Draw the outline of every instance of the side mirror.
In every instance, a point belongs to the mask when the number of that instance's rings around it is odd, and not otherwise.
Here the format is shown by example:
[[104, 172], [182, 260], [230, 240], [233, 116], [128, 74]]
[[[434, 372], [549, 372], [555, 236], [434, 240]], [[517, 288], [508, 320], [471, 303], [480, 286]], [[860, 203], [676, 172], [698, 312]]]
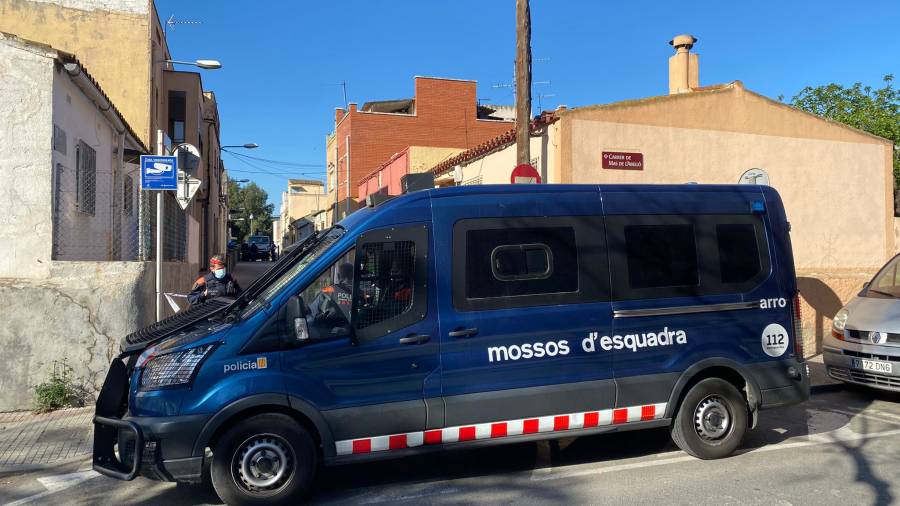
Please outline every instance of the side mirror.
[[310, 311], [308, 307], [300, 296], [294, 295], [288, 300], [286, 310], [286, 321], [290, 331], [297, 342], [304, 342], [310, 339], [310, 335], [306, 318]]
[[864, 282], [861, 289], [863, 291], [867, 290], [870, 284], [870, 282]]

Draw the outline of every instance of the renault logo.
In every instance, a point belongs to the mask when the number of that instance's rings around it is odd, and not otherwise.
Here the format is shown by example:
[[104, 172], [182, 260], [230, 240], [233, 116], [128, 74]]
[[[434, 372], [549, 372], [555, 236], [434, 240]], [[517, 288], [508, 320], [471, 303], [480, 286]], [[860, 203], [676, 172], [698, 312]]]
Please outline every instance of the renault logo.
[[887, 333], [875, 331], [870, 331], [868, 334], [868, 338], [871, 344], [882, 344], [886, 341]]

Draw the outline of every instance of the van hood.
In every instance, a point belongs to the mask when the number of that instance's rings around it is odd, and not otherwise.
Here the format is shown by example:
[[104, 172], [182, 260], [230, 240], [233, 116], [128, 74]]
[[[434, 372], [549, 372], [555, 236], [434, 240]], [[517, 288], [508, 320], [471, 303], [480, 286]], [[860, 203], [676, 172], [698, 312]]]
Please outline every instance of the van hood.
[[149, 346], [158, 342], [181, 331], [191, 329], [196, 325], [198, 330], [214, 326], [208, 319], [227, 308], [235, 300], [225, 297], [212, 299], [150, 325], [128, 335], [121, 341], [121, 355], [132, 355], [140, 352]]
[[900, 333], [900, 299], [888, 298], [856, 297], [845, 307], [849, 313], [846, 328], [863, 331], [875, 331], [893, 333]]

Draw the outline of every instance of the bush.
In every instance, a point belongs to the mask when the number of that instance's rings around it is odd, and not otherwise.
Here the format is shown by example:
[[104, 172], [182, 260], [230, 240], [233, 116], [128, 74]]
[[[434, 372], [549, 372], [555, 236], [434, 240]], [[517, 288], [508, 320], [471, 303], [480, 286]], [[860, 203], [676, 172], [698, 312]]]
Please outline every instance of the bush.
[[35, 387], [36, 403], [35, 412], [42, 413], [68, 407], [80, 407], [84, 405], [86, 394], [85, 389], [77, 383], [74, 377], [72, 368], [67, 363], [65, 358], [60, 362], [54, 361], [52, 371], [48, 380]]

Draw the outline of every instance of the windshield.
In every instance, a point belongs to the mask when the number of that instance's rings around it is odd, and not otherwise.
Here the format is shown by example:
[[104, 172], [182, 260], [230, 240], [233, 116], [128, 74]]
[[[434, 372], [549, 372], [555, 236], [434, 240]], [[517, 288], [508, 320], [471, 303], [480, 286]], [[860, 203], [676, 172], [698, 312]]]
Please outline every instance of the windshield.
[[265, 244], [269, 243], [269, 237], [265, 236], [251, 236], [249, 240], [250, 244]]
[[319, 238], [312, 246], [307, 248], [305, 253], [301, 255], [294, 265], [293, 265], [274, 280], [258, 295], [251, 301], [243, 315], [246, 316], [254, 312], [258, 309], [268, 304], [278, 293], [285, 286], [298, 275], [310, 264], [318, 258], [335, 242], [344, 234], [344, 228], [333, 228]]
[[878, 295], [894, 297], [900, 298], [900, 254], [886, 264], [871, 282], [867, 291], [867, 295], [873, 293]]

